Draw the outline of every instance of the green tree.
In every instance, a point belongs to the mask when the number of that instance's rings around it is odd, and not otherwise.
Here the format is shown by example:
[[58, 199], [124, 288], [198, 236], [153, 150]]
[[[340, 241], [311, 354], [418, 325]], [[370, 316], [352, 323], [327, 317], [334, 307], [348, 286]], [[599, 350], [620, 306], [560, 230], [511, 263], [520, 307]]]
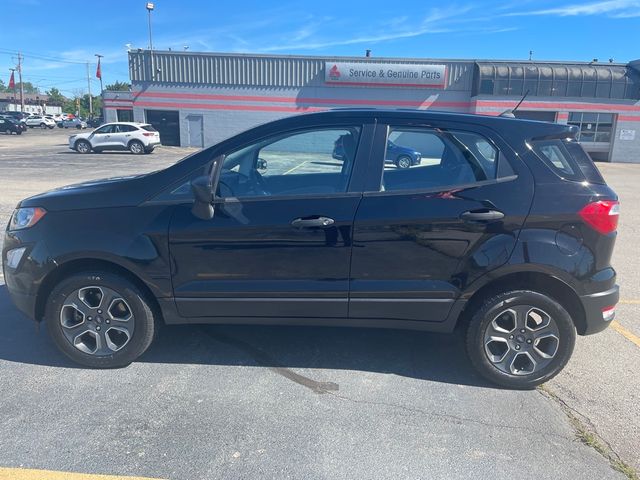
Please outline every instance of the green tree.
[[131, 85], [129, 83], [118, 81], [117, 81], [113, 83], [105, 86], [105, 90], [108, 91], [128, 91], [131, 89]]
[[5, 84], [3, 80], [1, 78], [0, 80], [0, 93], [3, 93], [8, 91], [8, 89]]
[[67, 100], [57, 88], [53, 87], [51, 89], [46, 91], [45, 93], [49, 96], [49, 103], [62, 104]]
[[[25, 94], [37, 94], [39, 93], [39, 89], [30, 82], [23, 82], [23, 89]], [[20, 82], [16, 82], [15, 87], [17, 92], [21, 91], [20, 90]]]

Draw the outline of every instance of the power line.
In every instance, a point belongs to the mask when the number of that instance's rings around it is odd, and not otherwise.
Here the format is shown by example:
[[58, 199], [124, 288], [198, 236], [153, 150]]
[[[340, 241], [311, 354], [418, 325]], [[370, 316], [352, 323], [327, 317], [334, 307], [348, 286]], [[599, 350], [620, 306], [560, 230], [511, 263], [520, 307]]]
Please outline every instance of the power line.
[[[23, 55], [23, 57], [36, 59], [54, 62], [58, 63], [62, 63], [82, 65], [87, 62], [69, 60], [61, 57], [57, 57], [39, 54], [34, 53], [30, 52], [21, 52]], [[4, 49], [0, 48], [0, 53], [15, 55], [19, 53], [14, 50]]]

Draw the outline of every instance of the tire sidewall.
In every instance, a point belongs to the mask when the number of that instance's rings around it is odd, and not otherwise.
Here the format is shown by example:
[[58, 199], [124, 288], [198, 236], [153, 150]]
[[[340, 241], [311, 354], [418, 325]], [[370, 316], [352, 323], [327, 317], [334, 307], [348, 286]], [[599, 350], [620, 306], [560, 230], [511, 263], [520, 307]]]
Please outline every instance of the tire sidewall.
[[[47, 301], [45, 312], [45, 319], [49, 333], [54, 342], [62, 352], [74, 361], [85, 366], [97, 368], [114, 368], [128, 365], [142, 354], [149, 346], [153, 338], [155, 329], [153, 313], [146, 300], [137, 287], [123, 277], [110, 273], [81, 273], [70, 276], [59, 283], [52, 291]], [[132, 311], [135, 323], [133, 336], [122, 349], [107, 356], [97, 357], [80, 351], [71, 344], [64, 335], [60, 321], [60, 312], [65, 299], [76, 290], [88, 286], [102, 286], [115, 290], [126, 300]]]
[[[541, 293], [525, 290], [519, 290], [504, 293], [489, 299], [474, 313], [467, 331], [467, 352], [474, 366], [483, 377], [492, 382], [509, 388], [520, 389], [531, 389], [549, 380], [559, 373], [569, 361], [575, 344], [576, 332], [574, 324], [568, 312], [555, 300]], [[556, 323], [560, 335], [558, 350], [554, 359], [544, 368], [531, 375], [519, 376], [505, 373], [496, 368], [487, 357], [484, 346], [484, 332], [493, 319], [504, 309], [519, 305], [528, 305], [539, 308], [548, 313]]]

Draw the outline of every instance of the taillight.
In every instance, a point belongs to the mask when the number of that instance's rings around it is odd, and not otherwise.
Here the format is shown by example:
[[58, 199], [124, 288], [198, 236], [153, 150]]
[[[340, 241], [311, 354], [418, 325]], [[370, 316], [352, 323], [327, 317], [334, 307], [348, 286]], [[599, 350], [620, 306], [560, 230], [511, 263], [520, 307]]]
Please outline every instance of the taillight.
[[144, 131], [143, 136], [150, 137], [148, 136], [153, 136], [156, 135], [152, 132], [145, 132]]
[[619, 216], [619, 201], [608, 201], [602, 200], [588, 204], [580, 210], [579, 214], [586, 223], [601, 234], [608, 234], [615, 231], [617, 228]]

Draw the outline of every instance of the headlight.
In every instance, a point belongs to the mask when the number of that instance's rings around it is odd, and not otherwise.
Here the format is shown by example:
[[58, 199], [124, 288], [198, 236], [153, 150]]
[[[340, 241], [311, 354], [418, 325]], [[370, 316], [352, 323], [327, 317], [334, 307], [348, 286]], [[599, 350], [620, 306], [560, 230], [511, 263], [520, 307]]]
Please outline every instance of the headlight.
[[9, 230], [19, 230], [29, 228], [36, 224], [46, 213], [45, 209], [38, 207], [28, 207], [26, 208], [19, 208], [14, 211], [9, 226]]

